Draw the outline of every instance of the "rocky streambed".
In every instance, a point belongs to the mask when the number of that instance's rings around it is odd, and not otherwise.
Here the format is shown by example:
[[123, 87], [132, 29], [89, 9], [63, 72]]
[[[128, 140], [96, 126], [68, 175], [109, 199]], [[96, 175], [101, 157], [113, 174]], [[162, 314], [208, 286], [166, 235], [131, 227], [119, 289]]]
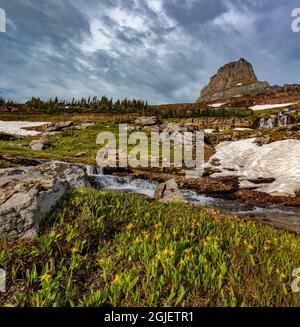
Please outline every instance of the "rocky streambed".
[[264, 144], [259, 144], [255, 138], [236, 141], [228, 141], [222, 142], [216, 146], [214, 154], [205, 165], [205, 177], [194, 179], [189, 179], [175, 172], [154, 174], [152, 170], [137, 172], [122, 172], [110, 172], [101, 170], [96, 167], [52, 161], [16, 157], [0, 156], [5, 160], [25, 165], [29, 167], [12, 168], [0, 170], [0, 237], [13, 238], [33, 237], [39, 233], [40, 225], [57, 203], [67, 191], [75, 187], [94, 187], [101, 189], [139, 193], [149, 197], [155, 197], [160, 200], [167, 201], [172, 200], [187, 201], [195, 205], [206, 205], [219, 210], [224, 213], [244, 217], [249, 217], [293, 232], [300, 233], [300, 141], [292, 139]]

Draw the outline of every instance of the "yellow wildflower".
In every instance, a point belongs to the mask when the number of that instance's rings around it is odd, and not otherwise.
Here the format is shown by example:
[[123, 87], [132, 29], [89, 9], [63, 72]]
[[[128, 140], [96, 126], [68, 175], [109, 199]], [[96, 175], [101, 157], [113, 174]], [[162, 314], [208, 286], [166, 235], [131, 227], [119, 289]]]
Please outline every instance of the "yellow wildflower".
[[74, 247], [71, 249], [72, 254], [75, 254], [80, 252], [78, 248]]
[[101, 265], [106, 261], [102, 258], [98, 260], [98, 264]]
[[148, 236], [148, 232], [145, 230], [142, 231], [143, 236], [146, 236], [144, 237]]
[[185, 255], [186, 254], [190, 254], [192, 251], [192, 249], [190, 248], [188, 248], [184, 250]]
[[40, 280], [43, 281], [48, 282], [51, 277], [52, 276], [46, 273], [44, 274], [41, 276], [40, 275]]
[[155, 234], [154, 239], [158, 241], [161, 237], [161, 234]]
[[249, 244], [248, 247], [249, 250], [253, 250], [254, 248], [255, 247], [251, 244]]
[[175, 255], [175, 251], [173, 250], [165, 249], [162, 253], [165, 255], [169, 255], [170, 256]]
[[114, 281], [113, 279], [113, 284], [119, 284], [121, 281], [121, 277], [117, 274], [115, 277]]
[[126, 230], [129, 231], [135, 228], [134, 224], [132, 223], [130, 223], [126, 226]]
[[184, 266], [185, 264], [185, 262], [182, 258], [179, 263], [180, 266]]
[[277, 269], [276, 272], [278, 273], [281, 278], [286, 278], [286, 275], [282, 272], [278, 270], [280, 269]]
[[138, 245], [141, 243], [141, 240], [137, 238], [134, 242], [137, 246]]
[[160, 229], [162, 225], [161, 223], [158, 223], [154, 225], [155, 230], [156, 229]]

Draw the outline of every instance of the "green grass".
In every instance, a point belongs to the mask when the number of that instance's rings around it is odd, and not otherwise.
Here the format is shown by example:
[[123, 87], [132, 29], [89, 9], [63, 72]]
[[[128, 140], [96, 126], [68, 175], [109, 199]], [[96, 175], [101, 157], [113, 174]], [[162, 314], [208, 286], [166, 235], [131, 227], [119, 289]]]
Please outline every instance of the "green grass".
[[220, 216], [213, 210], [180, 203], [163, 204], [141, 196], [91, 190], [80, 189], [70, 192], [49, 217], [40, 237], [34, 240], [22, 240], [12, 243], [0, 241], [0, 266], [6, 270], [8, 275], [7, 295], [0, 297], [0, 305], [25, 306], [237, 306], [300, 306], [300, 294], [291, 293], [292, 273], [293, 269], [300, 267], [300, 239], [296, 236], [269, 226], [249, 221]]
[[[96, 142], [97, 137], [100, 132], [107, 131], [114, 133], [118, 138], [118, 124], [126, 122], [124, 119], [110, 120], [105, 120], [101, 119], [96, 122], [96, 125], [84, 130], [69, 130], [61, 132], [53, 136], [48, 137], [54, 146], [49, 149], [41, 151], [32, 151], [29, 146], [32, 140], [39, 139], [41, 136], [31, 137], [26, 137], [25, 139], [13, 141], [0, 141], [0, 154], [5, 155], [18, 156], [22, 156], [26, 158], [37, 158], [77, 162], [88, 164], [96, 164], [96, 154], [100, 147]], [[76, 154], [81, 152], [85, 152], [86, 156], [78, 158], [77, 159]]]

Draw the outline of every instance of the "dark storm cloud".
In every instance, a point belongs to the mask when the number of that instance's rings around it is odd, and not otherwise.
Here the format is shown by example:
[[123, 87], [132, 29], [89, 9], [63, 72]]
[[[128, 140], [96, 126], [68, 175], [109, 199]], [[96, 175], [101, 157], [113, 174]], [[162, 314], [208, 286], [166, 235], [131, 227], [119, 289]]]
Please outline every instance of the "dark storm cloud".
[[194, 28], [212, 20], [226, 11], [226, 6], [224, 5], [222, 0], [204, 0], [200, 1], [186, 0], [171, 0], [169, 1], [164, 1], [164, 8], [167, 14], [185, 27], [189, 29]]
[[0, 8], [7, 10], [7, 33], [0, 33], [0, 95], [24, 100], [32, 96], [49, 97], [59, 96], [66, 98], [105, 94], [114, 97], [135, 97], [147, 99], [153, 103], [194, 101], [197, 97], [200, 89], [216, 71], [219, 66], [227, 62], [244, 57], [253, 63], [259, 78], [269, 80], [273, 83], [299, 82], [297, 69], [299, 65], [300, 35], [291, 32], [291, 9], [300, 6], [298, 0], [140, 0], [0, 0]]

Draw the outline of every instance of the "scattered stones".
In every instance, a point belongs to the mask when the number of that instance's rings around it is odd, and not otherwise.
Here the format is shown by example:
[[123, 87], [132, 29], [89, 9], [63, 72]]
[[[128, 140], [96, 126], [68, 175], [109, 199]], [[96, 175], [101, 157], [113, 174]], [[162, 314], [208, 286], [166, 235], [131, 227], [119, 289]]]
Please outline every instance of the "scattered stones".
[[68, 190], [74, 187], [89, 187], [90, 185], [88, 181], [85, 169], [75, 165], [60, 163], [49, 163], [33, 167], [28, 167], [5, 169], [0, 170], [0, 238], [5, 238], [9, 239], [18, 238], [26, 238], [35, 237], [39, 232], [41, 224], [45, 219], [57, 203]]

